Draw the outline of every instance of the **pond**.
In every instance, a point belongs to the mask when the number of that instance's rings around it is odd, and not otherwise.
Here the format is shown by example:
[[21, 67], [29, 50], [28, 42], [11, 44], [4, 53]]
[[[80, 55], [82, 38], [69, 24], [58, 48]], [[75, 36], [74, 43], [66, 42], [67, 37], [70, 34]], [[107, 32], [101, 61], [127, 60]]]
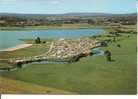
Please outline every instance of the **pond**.
[[96, 48], [92, 49], [92, 51], [93, 55], [91, 56], [103, 56], [104, 55], [104, 51], [98, 48]]

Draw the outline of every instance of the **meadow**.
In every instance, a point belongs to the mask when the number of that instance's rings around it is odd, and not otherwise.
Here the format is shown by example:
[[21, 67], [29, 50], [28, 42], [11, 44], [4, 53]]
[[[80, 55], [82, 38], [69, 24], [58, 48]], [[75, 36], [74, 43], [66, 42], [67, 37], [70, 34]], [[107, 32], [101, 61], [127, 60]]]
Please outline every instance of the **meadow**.
[[[122, 34], [122, 36], [117, 38], [117, 42], [108, 43], [110, 44], [106, 47], [99, 48], [105, 51], [106, 50], [110, 50], [112, 54], [112, 61], [110, 62], [107, 61], [105, 56], [89, 56], [81, 59], [80, 61], [68, 64], [29, 64], [24, 68], [15, 70], [15, 71], [0, 72], [1, 77], [2, 77], [23, 82], [28, 83], [31, 85], [35, 85], [40, 86], [44, 88], [47, 87], [54, 88], [60, 90], [64, 90], [62, 94], [64, 94], [64, 91], [67, 92], [71, 92], [71, 94], [136, 94], [137, 86], [137, 76], [136, 57], [137, 59], [136, 52], [137, 54], [136, 45], [136, 34]], [[35, 47], [23, 50], [15, 51], [14, 53], [10, 53], [6, 56], [12, 56], [17, 55], [15, 56], [33, 55], [40, 54], [40, 51], [36, 51], [42, 49], [41, 54], [43, 52], [45, 48], [41, 47], [39, 47], [43, 45], [37, 45], [32, 47]], [[34, 91], [36, 91], [37, 93], [38, 88], [32, 87], [27, 87], [25, 92], [31, 93], [35, 93]], [[95, 38], [101, 40], [112, 38], [105, 35]], [[8, 84], [7, 83], [7, 87], [0, 89], [2, 90], [1, 92], [7, 88], [8, 87], [9, 88]], [[17, 92], [19, 91], [19, 92], [24, 93], [24, 91], [21, 91], [23, 89], [18, 89]], [[11, 93], [14, 89], [10, 88], [11, 92], [7, 92], [7, 93]], [[49, 93], [50, 93], [54, 92], [54, 90], [50, 90]], [[118, 43], [122, 47], [117, 47]], [[21, 86], [25, 88], [26, 85]], [[48, 92], [45, 91], [46, 95]], [[35, 54], [32, 52], [36, 52]]]

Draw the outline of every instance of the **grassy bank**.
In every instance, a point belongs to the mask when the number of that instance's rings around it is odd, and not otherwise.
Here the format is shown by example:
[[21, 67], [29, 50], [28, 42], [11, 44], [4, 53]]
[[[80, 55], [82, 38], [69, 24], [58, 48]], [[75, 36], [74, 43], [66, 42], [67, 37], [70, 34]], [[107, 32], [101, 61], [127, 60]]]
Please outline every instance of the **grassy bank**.
[[[100, 49], [106, 50], [110, 50], [112, 54], [112, 57], [113, 61], [111, 62], [107, 62], [105, 56], [97, 56], [93, 57], [91, 56], [84, 58], [77, 62], [69, 64], [30, 64], [25, 68], [19, 69], [15, 71], [5, 72], [1, 72], [0, 75], [3, 77], [9, 78], [11, 79], [18, 80], [32, 84], [35, 84], [40, 86], [47, 87], [46, 86], [79, 94], [136, 94], [137, 85], [136, 87], [137, 80], [136, 55], [136, 35], [132, 34], [128, 37], [128, 34], [124, 34], [120, 37], [119, 37], [117, 41], [115, 42], [110, 43], [108, 47], [103, 47]], [[14, 53], [9, 53], [2, 57], [19, 57], [39, 54], [44, 52], [45, 48], [41, 45], [37, 45], [32, 47], [35, 47], [33, 48], [29, 48], [13, 52]], [[102, 40], [107, 39], [109, 38], [106, 35], [102, 36], [97, 38], [97, 39]], [[117, 47], [117, 43], [121, 45], [121, 48]], [[34, 88], [33, 90], [38, 90]]]
[[1, 54], [0, 58], [3, 59], [18, 58], [28, 57], [40, 55], [44, 53], [49, 50], [50, 43], [46, 43], [48, 44], [33, 44], [33, 46], [26, 48], [25, 48], [18, 50], [10, 52], [0, 52], [0, 56]]

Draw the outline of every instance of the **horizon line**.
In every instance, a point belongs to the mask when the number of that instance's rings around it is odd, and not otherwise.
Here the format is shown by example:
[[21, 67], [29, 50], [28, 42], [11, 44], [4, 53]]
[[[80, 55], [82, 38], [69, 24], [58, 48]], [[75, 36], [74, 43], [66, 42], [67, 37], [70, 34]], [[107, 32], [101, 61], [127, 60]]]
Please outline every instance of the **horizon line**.
[[132, 14], [136, 13], [137, 15], [137, 11], [133, 12], [123, 13], [116, 13], [102, 12], [73, 12], [59, 13], [26, 13], [22, 12], [24, 13], [20, 12], [0, 12], [1, 15], [1, 13], [6, 14], [33, 14], [31, 15], [35, 14], [46, 15], [56, 15], [54, 14], [58, 15], [71, 14], [78, 14], [76, 13], [81, 14], [85, 13], [88, 14], [93, 14], [91, 13], [95, 14], [93, 13], [98, 14]]

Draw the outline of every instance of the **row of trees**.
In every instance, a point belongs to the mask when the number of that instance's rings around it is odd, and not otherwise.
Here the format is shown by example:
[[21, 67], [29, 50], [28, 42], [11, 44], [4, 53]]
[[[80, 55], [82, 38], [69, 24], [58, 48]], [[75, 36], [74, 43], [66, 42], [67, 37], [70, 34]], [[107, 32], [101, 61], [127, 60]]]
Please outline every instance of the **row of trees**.
[[[103, 24], [117, 23], [125, 25], [133, 25], [137, 23], [137, 17], [134, 15], [130, 16], [122, 16], [110, 17], [112, 16], [108, 17], [110, 16], [104, 17], [86, 17], [80, 18], [82, 17], [68, 18], [63, 18], [59, 19], [57, 18], [56, 20], [56, 17], [53, 21], [52, 18], [46, 18], [46, 17], [41, 19], [41, 18], [36, 19], [34, 18], [28, 18], [13, 16], [0, 16], [0, 26], [24, 26], [22, 25], [29, 26], [44, 25], [56, 25], [61, 26], [63, 24], [69, 24], [82, 23], [86, 23], [94, 25], [102, 25], [100, 24], [104, 25]], [[1, 22], [2, 21], [4, 22]]]
[[108, 18], [108, 21], [114, 23], [119, 23], [123, 25], [136, 25], [137, 23], [136, 19], [137, 21], [137, 17], [135, 14], [130, 16], [125, 15], [127, 16], [120, 16]]

